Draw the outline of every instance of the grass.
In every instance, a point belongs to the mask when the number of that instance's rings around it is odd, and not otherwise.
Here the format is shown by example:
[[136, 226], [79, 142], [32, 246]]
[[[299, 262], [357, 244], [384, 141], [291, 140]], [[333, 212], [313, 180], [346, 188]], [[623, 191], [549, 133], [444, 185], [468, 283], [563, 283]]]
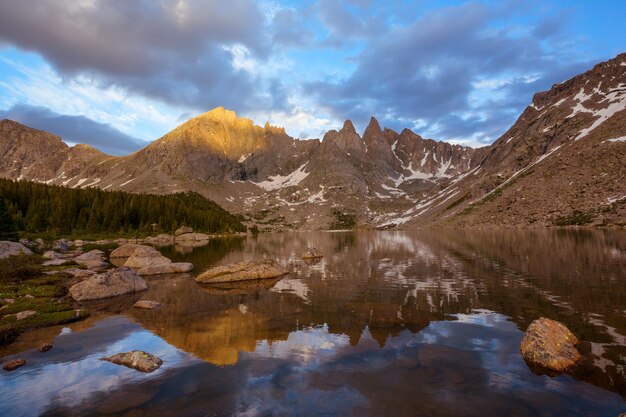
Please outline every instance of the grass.
[[[0, 309], [0, 345], [10, 343], [23, 331], [34, 328], [68, 323], [85, 318], [89, 313], [76, 310], [71, 299], [66, 296], [68, 292], [66, 284], [69, 277], [62, 274], [42, 275], [43, 270], [57, 269], [52, 267], [45, 268], [40, 265], [44, 258], [38, 255], [17, 255], [0, 260], [0, 299], [13, 299], [12, 303], [5, 303]], [[16, 320], [15, 314], [29, 310], [38, 313], [22, 320]]]
[[35, 276], [40, 274], [43, 268], [41, 264], [43, 262], [43, 258], [38, 255], [31, 255], [19, 254], [21, 255], [10, 256], [0, 260], [0, 282], [11, 281], [17, 279], [23, 279]]

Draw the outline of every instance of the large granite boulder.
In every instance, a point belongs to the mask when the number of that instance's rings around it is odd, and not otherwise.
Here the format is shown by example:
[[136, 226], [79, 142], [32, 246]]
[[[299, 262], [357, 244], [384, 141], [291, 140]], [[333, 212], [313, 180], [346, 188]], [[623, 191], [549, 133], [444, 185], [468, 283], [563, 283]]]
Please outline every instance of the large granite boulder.
[[182, 226], [175, 231], [175, 236], [179, 236], [185, 234], [192, 233], [193, 231], [194, 230], [190, 227]]
[[137, 248], [144, 246], [145, 245], [141, 245], [132, 243], [128, 243], [122, 245], [111, 252], [109, 256], [111, 258], [126, 258], [130, 257]]
[[193, 271], [194, 267], [192, 263], [181, 262], [179, 263], [168, 263], [153, 265], [146, 266], [141, 268], [137, 270], [137, 274], [143, 276], [156, 275], [169, 274], [180, 273], [184, 273]]
[[74, 300], [79, 301], [92, 300], [113, 297], [145, 290], [148, 288], [146, 282], [134, 272], [128, 268], [121, 267], [104, 273], [95, 275], [79, 283], [72, 286], [69, 290], [70, 294]]
[[152, 266], [162, 265], [171, 263], [171, 260], [165, 257], [157, 250], [149, 246], [139, 245], [132, 253], [125, 263], [124, 266], [137, 269]]
[[195, 280], [201, 283], [218, 283], [233, 282], [251, 280], [275, 278], [287, 274], [287, 270], [279, 265], [275, 261], [269, 260], [251, 260], [223, 266], [211, 268], [196, 277]]
[[0, 241], [0, 259], [6, 258], [10, 256], [18, 255], [20, 254], [31, 255], [33, 252], [21, 243], [9, 241]]
[[541, 317], [530, 324], [520, 343], [520, 350], [524, 359], [529, 365], [553, 372], [563, 372], [574, 366], [582, 357], [576, 348], [579, 341], [564, 325], [556, 321]]
[[102, 360], [111, 362], [115, 364], [121, 365], [138, 370], [139, 371], [149, 373], [153, 372], [161, 366], [163, 362], [160, 358], [144, 351], [135, 350], [133, 351], [115, 354], [108, 357], [102, 358]]

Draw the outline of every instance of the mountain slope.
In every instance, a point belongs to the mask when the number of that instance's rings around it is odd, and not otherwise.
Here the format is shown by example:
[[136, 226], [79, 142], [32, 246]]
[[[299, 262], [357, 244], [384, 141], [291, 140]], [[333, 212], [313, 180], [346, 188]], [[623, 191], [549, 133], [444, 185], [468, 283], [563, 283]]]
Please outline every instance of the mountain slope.
[[622, 54], [609, 61], [596, 65], [592, 70], [552, 87], [549, 91], [538, 93], [513, 126], [486, 150], [482, 159], [468, 175], [459, 177], [427, 198], [424, 203], [427, 210], [421, 213], [410, 212], [408, 224], [436, 224], [457, 227], [480, 226], [542, 226], [576, 224], [625, 224], [626, 213], [626, 54]]

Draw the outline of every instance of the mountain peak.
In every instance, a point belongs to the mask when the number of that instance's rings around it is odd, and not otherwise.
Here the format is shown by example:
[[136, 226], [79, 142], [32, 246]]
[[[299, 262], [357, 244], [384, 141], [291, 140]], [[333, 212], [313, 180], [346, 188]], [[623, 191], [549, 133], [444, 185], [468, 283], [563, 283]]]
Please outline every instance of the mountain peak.
[[342, 127], [341, 131], [344, 132], [356, 133], [356, 131], [353, 124], [351, 120], [347, 119], [344, 123], [343, 127]]
[[196, 117], [195, 119], [202, 119], [211, 120], [219, 122], [233, 123], [240, 120], [235, 112], [231, 110], [225, 109], [222, 105], [211, 110]]
[[372, 116], [368, 125], [365, 132], [370, 131], [373, 133], [382, 134], [382, 131], [379, 123], [376, 118]]

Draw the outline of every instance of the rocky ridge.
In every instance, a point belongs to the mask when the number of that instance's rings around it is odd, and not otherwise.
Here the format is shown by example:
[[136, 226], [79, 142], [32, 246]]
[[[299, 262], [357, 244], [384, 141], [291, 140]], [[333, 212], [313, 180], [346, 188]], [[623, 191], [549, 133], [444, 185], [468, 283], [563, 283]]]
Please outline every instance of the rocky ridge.
[[452, 227], [479, 227], [502, 226], [517, 227], [583, 224], [617, 225], [626, 223], [626, 116], [626, 54], [622, 54], [548, 90], [537, 94], [514, 125], [491, 146], [476, 149], [425, 139], [408, 129], [398, 132], [382, 127], [373, 117], [361, 137], [348, 119], [340, 130], [327, 131], [322, 140], [300, 140], [289, 137], [282, 128], [266, 125], [262, 127], [221, 107], [191, 119], [138, 152], [124, 157], [109, 156], [85, 145], [68, 147], [59, 137], [6, 120], [0, 121], [0, 177], [26, 179], [71, 187], [96, 187], [134, 192], [167, 193], [197, 191], [233, 212], [245, 214], [251, 222], [262, 228], [325, 229], [447, 226]]

